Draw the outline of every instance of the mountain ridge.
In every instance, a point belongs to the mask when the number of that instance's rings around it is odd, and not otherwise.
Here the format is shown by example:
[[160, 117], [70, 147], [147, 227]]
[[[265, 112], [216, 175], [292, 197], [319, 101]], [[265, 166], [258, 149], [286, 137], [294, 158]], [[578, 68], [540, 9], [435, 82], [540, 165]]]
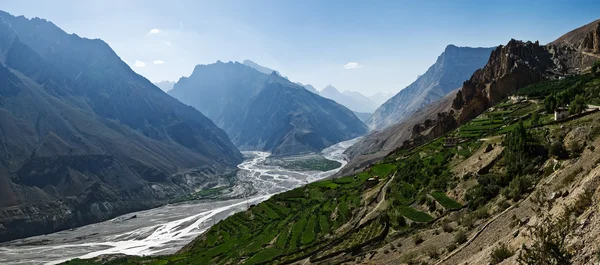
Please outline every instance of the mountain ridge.
[[380, 130], [392, 125], [400, 122], [419, 109], [442, 98], [451, 91], [460, 87], [461, 83], [466, 79], [477, 69], [485, 65], [492, 48], [482, 48], [460, 47], [450, 44], [445, 49], [443, 53], [439, 56], [434, 64], [422, 75], [415, 81], [392, 97], [384, 103], [374, 112], [372, 116], [367, 122], [367, 124], [371, 130]]
[[0, 79], [2, 83], [0, 106], [0, 155], [3, 161], [0, 165], [1, 176], [0, 215], [0, 241], [53, 232], [108, 219], [128, 212], [146, 209], [160, 205], [171, 199], [207, 185], [221, 181], [219, 175], [230, 173], [243, 158], [224, 132], [202, 114], [167, 95], [152, 83], [129, 68], [105, 42], [97, 39], [92, 40], [66, 33], [49, 21], [37, 18], [16, 17], [0, 10], [0, 55]]
[[316, 152], [335, 143], [362, 135], [366, 130], [364, 124], [349, 110], [333, 101], [326, 99], [283, 77], [275, 71], [268, 75], [246, 65], [235, 62], [224, 63], [220, 61], [214, 64], [196, 66], [192, 74], [179, 80], [169, 94], [185, 103], [196, 107], [227, 132], [234, 143], [242, 150], [260, 150], [272, 152], [273, 155], [285, 155]]

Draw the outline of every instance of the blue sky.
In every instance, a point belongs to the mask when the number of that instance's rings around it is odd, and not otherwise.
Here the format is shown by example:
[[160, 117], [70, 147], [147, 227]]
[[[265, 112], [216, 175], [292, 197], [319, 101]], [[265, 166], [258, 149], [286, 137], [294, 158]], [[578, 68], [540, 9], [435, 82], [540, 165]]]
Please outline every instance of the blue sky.
[[448, 44], [476, 47], [488, 47], [506, 43], [512, 38], [546, 43], [575, 28], [600, 18], [597, 1], [537, 1], [533, 0], [475, 1], [328, 1], [258, 0], [236, 1], [225, 0], [203, 1], [154, 1], [116, 0], [83, 1], [59, 0], [53, 1], [1, 0], [0, 8], [12, 14], [48, 19], [69, 33], [75, 33], [83, 37], [103, 39], [136, 71], [152, 81], [177, 80], [182, 76], [188, 76], [196, 64], [208, 64], [217, 61], [239, 61], [250, 59], [262, 65], [278, 70], [293, 81], [312, 84], [319, 89], [331, 84], [342, 90], [356, 90], [368, 95], [380, 92], [397, 92], [412, 82], [432, 64]]

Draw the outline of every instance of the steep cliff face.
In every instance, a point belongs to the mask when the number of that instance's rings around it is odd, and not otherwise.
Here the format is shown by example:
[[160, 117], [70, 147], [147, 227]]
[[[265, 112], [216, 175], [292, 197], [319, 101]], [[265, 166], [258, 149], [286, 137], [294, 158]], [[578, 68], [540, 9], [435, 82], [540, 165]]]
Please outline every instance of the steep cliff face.
[[346, 152], [354, 159], [339, 174], [346, 174], [360, 168], [365, 165], [365, 161], [376, 161], [397, 148], [407, 148], [440, 136], [454, 129], [459, 125], [469, 121], [507, 96], [519, 89], [546, 79], [558, 78], [573, 74], [577, 74], [589, 67], [600, 57], [589, 48], [590, 43], [594, 43], [599, 21], [592, 23], [568, 33], [557, 40], [547, 45], [541, 45], [537, 42], [525, 42], [514, 40], [509, 41], [506, 45], [499, 46], [492, 51], [485, 66], [473, 73], [469, 79], [465, 81], [456, 94], [434, 103], [418, 112], [399, 124], [390, 127], [380, 132], [375, 132], [366, 136]]
[[552, 59], [552, 55], [548, 52], [547, 48], [536, 43], [511, 40], [507, 45], [497, 47], [491, 54], [485, 67], [476, 71], [473, 74], [470, 79], [464, 82], [462, 88], [453, 102], [453, 109], [460, 110], [457, 117], [458, 123], [463, 123], [475, 117], [489, 107], [493, 105], [515, 91], [525, 86], [542, 81], [543, 79], [551, 76], [555, 65]]
[[460, 87], [463, 81], [469, 77], [475, 70], [484, 66], [488, 59], [493, 48], [481, 48], [459, 47], [452, 45], [448, 45], [444, 51], [438, 58], [436, 62], [421, 76], [417, 80], [388, 100], [378, 108], [367, 122], [367, 124], [371, 130], [380, 130], [403, 121], [416, 111], [430, 104], [439, 100], [452, 91]]
[[49, 21], [13, 16], [0, 10], [0, 228], [0, 241], [46, 233], [108, 219], [117, 215], [158, 205], [209, 183], [219, 182], [218, 175], [232, 171], [243, 158], [224, 132], [198, 111], [174, 99], [134, 72], [102, 40], [90, 40], [67, 34]]

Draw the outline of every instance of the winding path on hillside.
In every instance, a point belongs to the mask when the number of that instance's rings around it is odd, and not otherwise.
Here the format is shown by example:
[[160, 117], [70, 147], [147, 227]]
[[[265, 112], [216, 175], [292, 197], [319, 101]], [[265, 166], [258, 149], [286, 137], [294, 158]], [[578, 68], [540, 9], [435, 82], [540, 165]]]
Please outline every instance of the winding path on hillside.
[[396, 175], [396, 173], [394, 173], [390, 179], [386, 182], [382, 188], [381, 192], [379, 193], [378, 200], [378, 204], [368, 213], [363, 217], [359, 223], [360, 224], [362, 224], [369, 220], [372, 216], [373, 215], [377, 213], [377, 212], [382, 206], [385, 201], [386, 195], [387, 190], [390, 183], [392, 182]]

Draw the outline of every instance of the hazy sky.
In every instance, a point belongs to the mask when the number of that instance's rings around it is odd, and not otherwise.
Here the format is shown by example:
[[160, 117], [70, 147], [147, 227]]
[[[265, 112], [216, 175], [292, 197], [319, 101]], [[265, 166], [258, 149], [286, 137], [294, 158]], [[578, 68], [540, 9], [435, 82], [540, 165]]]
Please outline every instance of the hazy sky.
[[293, 81], [312, 84], [319, 89], [331, 84], [342, 90], [356, 90], [368, 95], [378, 92], [396, 92], [412, 82], [432, 64], [448, 43], [460, 46], [487, 47], [506, 43], [512, 38], [547, 43], [572, 29], [600, 18], [597, 0], [583, 1], [536, 1], [532, 0], [474, 1], [449, 0], [445, 1], [382, 1], [280, 0], [268, 1], [258, 0], [236, 1], [217, 0], [205, 1], [147, 1], [122, 0], [74, 1], [58, 0], [52, 1], [0, 0], [0, 8], [14, 15], [45, 18], [53, 22], [67, 32], [90, 38], [100, 38], [107, 42], [134, 70], [154, 82], [164, 80], [177, 80], [182, 76], [188, 76], [196, 64], [208, 64], [217, 61], [239, 61], [250, 59], [262, 65], [278, 70]]

